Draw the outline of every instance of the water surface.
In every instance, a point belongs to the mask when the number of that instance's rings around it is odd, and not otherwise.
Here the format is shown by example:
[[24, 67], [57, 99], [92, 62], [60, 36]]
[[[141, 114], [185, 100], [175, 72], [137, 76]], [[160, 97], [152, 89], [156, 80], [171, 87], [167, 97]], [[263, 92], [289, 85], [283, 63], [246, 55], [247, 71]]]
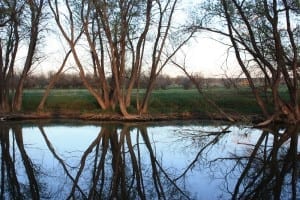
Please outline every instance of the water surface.
[[1, 164], [0, 199], [148, 199], [300, 199], [300, 183], [299, 178], [300, 158], [299, 127], [274, 127], [262, 130], [252, 128], [242, 125], [229, 125], [218, 123], [208, 123], [195, 121], [142, 124], [91, 123], [76, 121], [59, 121], [53, 122], [36, 121], [32, 122], [0, 122]]

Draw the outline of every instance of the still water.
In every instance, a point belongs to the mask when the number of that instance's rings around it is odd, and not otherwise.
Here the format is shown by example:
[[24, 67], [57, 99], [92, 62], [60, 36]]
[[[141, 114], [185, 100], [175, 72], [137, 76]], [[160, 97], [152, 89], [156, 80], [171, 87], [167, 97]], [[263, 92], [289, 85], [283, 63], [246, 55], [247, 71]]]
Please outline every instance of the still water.
[[220, 123], [213, 123], [189, 121], [183, 122], [123, 124], [107, 123], [91, 123], [76, 121], [59, 121], [53, 122], [36, 121], [32, 122], [0, 122], [1, 164], [0, 199], [120, 199], [238, 199], [300, 199], [300, 159], [299, 128], [295, 126], [291, 127], [274, 127], [262, 130], [252, 128], [242, 125], [228, 125]]

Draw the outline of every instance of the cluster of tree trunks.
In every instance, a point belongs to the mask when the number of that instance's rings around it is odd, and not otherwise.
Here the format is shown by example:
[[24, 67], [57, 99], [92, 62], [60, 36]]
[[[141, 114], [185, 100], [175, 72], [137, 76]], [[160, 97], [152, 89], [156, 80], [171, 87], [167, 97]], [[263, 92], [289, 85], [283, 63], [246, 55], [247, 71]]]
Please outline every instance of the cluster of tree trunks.
[[[171, 44], [170, 36], [174, 30], [172, 30], [172, 21], [177, 4], [177, 0], [157, 1], [155, 2], [151, 0], [145, 1], [82, 1], [77, 4], [71, 1], [66, 0], [61, 2], [67, 11], [64, 15], [68, 17], [68, 22], [67, 27], [62, 19], [62, 12], [60, 8], [59, 2], [48, 1], [58, 27], [64, 38], [67, 42], [72, 52], [73, 57], [78, 68], [80, 76], [85, 86], [95, 98], [102, 110], [110, 109], [115, 110], [117, 106], [124, 118], [136, 118], [136, 114], [142, 114], [147, 113], [149, 99], [157, 77], [168, 62], [191, 37], [194, 33], [190, 33], [181, 40], [170, 53], [166, 51], [167, 47]], [[145, 54], [151, 57], [150, 62], [150, 72], [148, 85], [144, 95], [137, 94], [137, 102], [136, 106], [138, 113], [128, 113], [127, 109], [131, 104], [133, 88], [138, 85], [142, 70], [145, 64]], [[98, 86], [94, 87], [86, 78], [85, 67], [84, 61], [80, 57], [80, 50], [76, 49], [76, 44], [79, 39], [84, 41], [89, 52], [90, 62], [93, 68], [94, 75], [98, 80]], [[145, 48], [151, 48], [150, 53], [145, 52]], [[107, 81], [109, 76], [111, 76], [111, 81]], [[149, 37], [154, 37], [150, 41]]]
[[[69, 46], [70, 50], [65, 57], [60, 68], [51, 81], [38, 108], [42, 109], [48, 94], [67, 62], [71, 53], [78, 69], [80, 77], [84, 85], [95, 98], [102, 110], [119, 108], [123, 116], [130, 118], [131, 116], [127, 110], [131, 103], [133, 88], [137, 86], [142, 71], [149, 70], [150, 79], [144, 96], [137, 95], [137, 106], [138, 114], [147, 113], [148, 103], [156, 79], [168, 62], [191, 37], [194, 33], [189, 33], [181, 38], [176, 38], [177, 44], [173, 45], [171, 39], [172, 34], [180, 29], [172, 27], [173, 20], [178, 0], [146, 1], [84, 1], [72, 1], [68, 0], [58, 1], [46, 1], [42, 0], [20, 1], [4, 1], [1, 5], [0, 25], [2, 30], [1, 34], [0, 63], [0, 100], [2, 112], [18, 111], [22, 110], [22, 96], [25, 80], [34, 64], [38, 59], [36, 50], [44, 30], [45, 23], [54, 23], [44, 16], [53, 15], [59, 31]], [[30, 41], [25, 45], [28, 50], [23, 65], [21, 74], [18, 79], [16, 86], [12, 86], [11, 81], [15, 75], [17, 54], [21, 48], [20, 44], [26, 40]], [[87, 68], [91, 68], [97, 81], [97, 86], [89, 82], [86, 75]], [[151, 57], [149, 66], [145, 66], [145, 56]], [[83, 43], [87, 49], [80, 49]], [[145, 53], [145, 48], [151, 49], [150, 51]], [[170, 52], [170, 45], [173, 49]], [[129, 80], [125, 83], [125, 78]]]
[[[41, 30], [41, 26], [44, 14], [44, 8], [45, 4], [44, 0], [26, 1], [18, 1], [5, 1], [1, 4], [1, 8], [3, 11], [3, 16], [1, 13], [0, 22], [1, 31], [0, 46], [0, 109], [4, 112], [21, 110], [22, 102], [23, 88], [24, 82], [33, 64], [38, 60], [35, 56], [36, 54], [36, 50], [39, 38], [39, 34]], [[16, 88], [11, 88], [11, 84], [10, 84], [16, 70], [17, 54], [21, 47], [21, 43], [26, 41], [27, 39], [28, 45], [26, 45], [27, 51], [21, 72], [21, 75], [18, 80]]]

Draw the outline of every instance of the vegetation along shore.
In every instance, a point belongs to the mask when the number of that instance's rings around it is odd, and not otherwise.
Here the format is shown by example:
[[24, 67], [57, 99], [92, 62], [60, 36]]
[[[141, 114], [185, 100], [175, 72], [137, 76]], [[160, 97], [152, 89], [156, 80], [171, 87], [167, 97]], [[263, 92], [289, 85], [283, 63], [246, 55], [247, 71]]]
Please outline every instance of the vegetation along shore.
[[[232, 88], [227, 88], [221, 86], [217, 86], [204, 89], [202, 95], [194, 88], [185, 89], [183, 88], [159, 88], [154, 91], [151, 97], [149, 114], [140, 115], [136, 115], [131, 118], [124, 118], [117, 109], [113, 110], [104, 111], [98, 108], [97, 103], [91, 94], [85, 89], [52, 89], [42, 110], [39, 110], [38, 107], [44, 93], [44, 89], [25, 89], [23, 99], [23, 108], [20, 112], [4, 113], [1, 114], [1, 120], [15, 120], [55, 118], [68, 118], [90, 120], [134, 121], [168, 120], [183, 119], [223, 120], [228, 121], [228, 116], [235, 121], [256, 122], [263, 120], [262, 114], [248, 87]], [[206, 100], [209, 99], [219, 108], [217, 109]], [[129, 107], [130, 112], [135, 113], [137, 108]], [[131, 101], [137, 101], [135, 96]], [[220, 113], [220, 109], [227, 114]], [[284, 90], [282, 90], [282, 95], [285, 95]], [[270, 109], [273, 107], [270, 104]]]

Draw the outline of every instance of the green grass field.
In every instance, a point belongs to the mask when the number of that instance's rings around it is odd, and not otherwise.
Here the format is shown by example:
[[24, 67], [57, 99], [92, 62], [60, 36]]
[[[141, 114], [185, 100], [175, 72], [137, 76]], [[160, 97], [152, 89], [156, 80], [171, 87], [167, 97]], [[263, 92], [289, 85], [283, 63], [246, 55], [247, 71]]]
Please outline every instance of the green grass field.
[[[153, 91], [149, 104], [149, 113], [157, 114], [161, 113], [165, 114], [169, 113], [196, 112], [212, 112], [214, 111], [211, 105], [206, 102], [202, 95], [199, 94], [196, 89], [184, 90], [185, 89], [173, 88], [175, 89], [159, 90]], [[45, 111], [68, 111], [91, 112], [102, 112], [93, 96], [85, 89], [56, 89], [51, 91], [45, 105]], [[232, 89], [216, 88], [212, 88], [204, 91], [205, 96], [215, 101], [216, 104], [226, 112], [246, 114], [260, 114], [260, 110], [257, 105], [249, 89], [236, 90]], [[25, 90], [23, 98], [23, 111], [35, 111], [42, 97], [44, 90]], [[135, 105], [136, 99], [133, 93], [132, 101], [132, 105], [129, 109], [129, 112], [135, 112]]]
[[[92, 95], [88, 91], [84, 89], [56, 89], [51, 91], [47, 99], [45, 106], [45, 110], [52, 111], [60, 110], [65, 111], [63, 110], [94, 111], [99, 109], [96, 101]], [[23, 98], [23, 111], [35, 111], [43, 95], [44, 91], [42, 90], [25, 90]]]

